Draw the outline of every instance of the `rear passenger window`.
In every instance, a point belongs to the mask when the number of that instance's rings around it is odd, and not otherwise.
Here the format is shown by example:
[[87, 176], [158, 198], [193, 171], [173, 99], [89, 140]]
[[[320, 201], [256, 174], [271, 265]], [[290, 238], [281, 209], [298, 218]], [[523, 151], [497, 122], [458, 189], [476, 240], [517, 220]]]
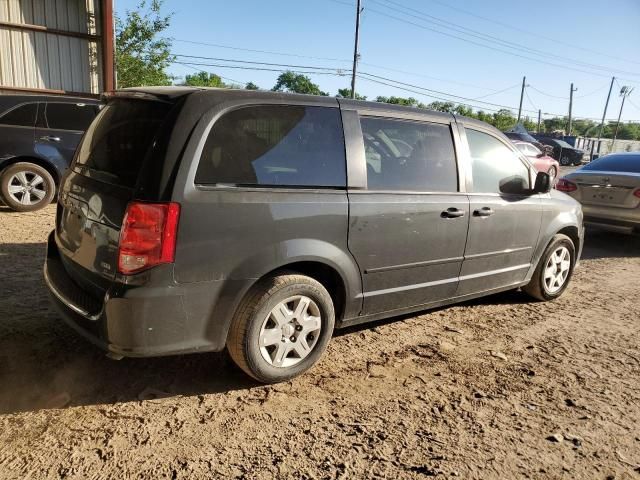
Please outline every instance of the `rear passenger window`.
[[366, 155], [368, 188], [380, 190], [394, 190], [440, 192], [457, 192], [458, 187], [456, 161], [453, 142], [449, 126], [444, 125], [368, 117], [362, 117], [361, 122]]
[[346, 166], [344, 140], [339, 110], [332, 107], [279, 106], [246, 107], [235, 110], [225, 115], [215, 123], [207, 140], [196, 174], [195, 182], [201, 184], [228, 184], [245, 186], [346, 187]]
[[30, 104], [25, 104], [13, 109], [1, 117], [0, 118], [0, 124], [17, 126], [34, 127], [37, 111], [37, 103], [28, 103]]
[[52, 129], [57, 129], [79, 131], [85, 131], [96, 116], [97, 109], [94, 105], [66, 103], [48, 103], [46, 107], [46, 116], [48, 127]]
[[470, 150], [472, 162], [473, 188], [474, 192], [485, 193], [508, 193], [521, 190], [522, 186], [527, 189], [529, 185], [529, 174], [528, 167], [522, 162], [517, 154], [496, 138], [488, 134], [466, 128], [466, 134]]

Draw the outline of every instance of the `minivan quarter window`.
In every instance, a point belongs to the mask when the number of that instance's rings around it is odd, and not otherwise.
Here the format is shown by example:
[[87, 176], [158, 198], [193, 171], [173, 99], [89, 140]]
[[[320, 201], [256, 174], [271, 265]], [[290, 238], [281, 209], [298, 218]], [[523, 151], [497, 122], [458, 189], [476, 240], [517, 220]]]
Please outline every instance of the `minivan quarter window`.
[[85, 131], [96, 116], [96, 106], [91, 104], [73, 103], [47, 103], [45, 114], [48, 127], [54, 129], [77, 131]]
[[477, 193], [512, 193], [513, 186], [521, 185], [529, 186], [529, 170], [519, 157], [517, 153], [507, 147], [502, 141], [487, 133], [467, 128], [466, 132], [472, 163], [473, 191]]
[[346, 184], [346, 166], [344, 139], [339, 109], [335, 108], [287, 105], [244, 106], [225, 114], [216, 121], [207, 139], [194, 180], [197, 184], [251, 186], [322, 187], [344, 188]]
[[458, 185], [455, 151], [449, 125], [408, 121], [376, 117], [362, 117], [361, 122], [366, 156], [368, 189], [373, 190], [390, 190], [436, 192], [458, 192]]
[[37, 109], [37, 103], [27, 103], [17, 107], [4, 114], [0, 119], [0, 124], [7, 125], [29, 127], [33, 127], [35, 124]]

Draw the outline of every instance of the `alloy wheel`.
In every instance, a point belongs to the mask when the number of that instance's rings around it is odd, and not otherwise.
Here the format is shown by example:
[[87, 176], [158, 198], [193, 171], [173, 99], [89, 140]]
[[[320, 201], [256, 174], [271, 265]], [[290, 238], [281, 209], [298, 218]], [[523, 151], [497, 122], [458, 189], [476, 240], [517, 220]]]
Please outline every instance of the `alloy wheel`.
[[567, 281], [571, 266], [571, 255], [568, 249], [564, 246], [559, 246], [550, 256], [545, 267], [544, 274], [544, 286], [548, 293], [554, 294], [561, 290]]
[[290, 367], [296, 365], [308, 356], [313, 350], [319, 338], [322, 325], [321, 313], [317, 304], [307, 296], [297, 295], [286, 299], [277, 304], [265, 318], [261, 327], [259, 338], [260, 348], [263, 359], [269, 364], [276, 367]]
[[47, 196], [46, 183], [43, 177], [34, 172], [26, 170], [17, 172], [9, 180], [7, 189], [8, 193], [15, 202], [27, 206], [34, 205], [42, 201]]

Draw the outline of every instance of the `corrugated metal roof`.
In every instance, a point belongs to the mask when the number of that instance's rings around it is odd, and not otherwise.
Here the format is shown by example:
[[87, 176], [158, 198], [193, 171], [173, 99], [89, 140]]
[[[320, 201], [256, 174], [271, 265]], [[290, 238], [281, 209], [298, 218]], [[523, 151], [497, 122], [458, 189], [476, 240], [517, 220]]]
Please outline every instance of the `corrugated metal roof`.
[[[46, 89], [98, 94], [103, 89], [100, 76], [102, 59], [99, 46], [95, 40], [73, 37], [41, 31], [32, 31], [0, 25], [0, 86], [35, 89]], [[99, 34], [99, 0], [0, 0], [0, 22], [24, 25], [33, 25], [81, 34]]]

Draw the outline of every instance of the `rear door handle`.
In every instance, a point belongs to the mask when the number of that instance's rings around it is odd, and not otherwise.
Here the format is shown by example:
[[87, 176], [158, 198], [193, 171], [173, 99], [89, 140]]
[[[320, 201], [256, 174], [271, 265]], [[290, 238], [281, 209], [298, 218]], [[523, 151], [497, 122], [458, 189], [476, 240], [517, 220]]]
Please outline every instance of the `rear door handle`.
[[55, 142], [57, 143], [61, 141], [61, 139], [60, 137], [52, 136], [44, 136], [39, 139], [45, 141]]
[[465, 211], [457, 208], [451, 207], [453, 208], [449, 208], [441, 213], [441, 217], [444, 218], [457, 218], [462, 217], [465, 215]]
[[484, 207], [480, 209], [476, 209], [474, 212], [474, 216], [483, 217], [487, 217], [493, 214], [494, 210], [489, 207]]

